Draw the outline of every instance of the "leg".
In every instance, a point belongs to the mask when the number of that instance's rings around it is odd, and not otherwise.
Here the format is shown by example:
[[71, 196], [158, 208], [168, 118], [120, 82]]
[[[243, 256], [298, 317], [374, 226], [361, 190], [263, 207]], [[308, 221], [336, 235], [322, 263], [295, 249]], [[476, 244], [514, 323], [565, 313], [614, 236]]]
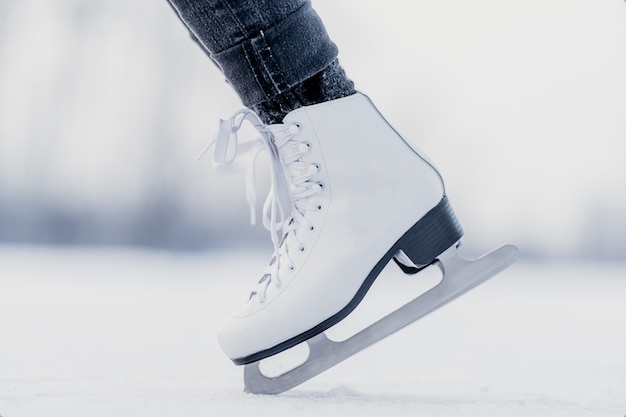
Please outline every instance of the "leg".
[[286, 114], [297, 108], [351, 95], [355, 92], [353, 85], [337, 62], [337, 48], [328, 35], [322, 22], [307, 0], [169, 0], [183, 22], [224, 74], [245, 105], [260, 114], [266, 124], [280, 122]]

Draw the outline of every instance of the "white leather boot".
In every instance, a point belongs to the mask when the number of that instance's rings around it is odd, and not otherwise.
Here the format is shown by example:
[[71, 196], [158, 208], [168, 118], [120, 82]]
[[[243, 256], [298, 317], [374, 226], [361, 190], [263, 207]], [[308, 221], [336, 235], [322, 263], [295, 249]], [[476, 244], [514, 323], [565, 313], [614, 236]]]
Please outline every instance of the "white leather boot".
[[461, 238], [462, 231], [447, 201], [441, 176], [430, 162], [408, 144], [385, 120], [366, 96], [359, 93], [349, 97], [299, 109], [288, 114], [282, 125], [264, 126], [258, 121], [254, 123], [265, 139], [265, 146], [273, 157], [273, 194], [266, 206], [267, 225], [279, 239], [275, 240], [276, 253], [249, 300], [229, 317], [219, 332], [218, 338], [223, 351], [237, 364], [251, 363], [291, 347], [327, 329], [347, 316], [362, 299], [384, 266], [398, 253], [413, 266], [427, 265]]

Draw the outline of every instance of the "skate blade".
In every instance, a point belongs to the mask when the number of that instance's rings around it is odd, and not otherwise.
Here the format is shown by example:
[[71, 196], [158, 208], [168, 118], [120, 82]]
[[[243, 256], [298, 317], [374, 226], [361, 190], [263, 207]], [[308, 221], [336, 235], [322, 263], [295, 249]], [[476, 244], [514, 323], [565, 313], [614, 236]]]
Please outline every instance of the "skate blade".
[[266, 376], [262, 371], [261, 360], [244, 366], [244, 390], [249, 393], [270, 395], [282, 393], [299, 385], [382, 339], [383, 339], [449, 302], [494, 276], [515, 262], [518, 249], [512, 245], [505, 245], [475, 260], [467, 260], [460, 256], [455, 245], [440, 255], [435, 263], [442, 271], [443, 277], [440, 283], [413, 300], [345, 340], [338, 342], [330, 340], [323, 332], [302, 343], [308, 347], [308, 356], [297, 366], [279, 375]]

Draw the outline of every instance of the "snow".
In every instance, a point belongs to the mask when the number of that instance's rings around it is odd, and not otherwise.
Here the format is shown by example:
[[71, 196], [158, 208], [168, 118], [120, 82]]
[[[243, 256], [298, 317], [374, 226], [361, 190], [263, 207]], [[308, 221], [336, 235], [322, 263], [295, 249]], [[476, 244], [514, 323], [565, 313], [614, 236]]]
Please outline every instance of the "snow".
[[[0, 416], [196, 416], [205, 415], [306, 416], [358, 414], [363, 417], [382, 415], [409, 416], [622, 416], [626, 414], [626, 302], [626, 264], [537, 264], [523, 261], [467, 295], [290, 392], [271, 397], [243, 394], [242, 372], [221, 353], [214, 336], [222, 318], [246, 292], [264, 266], [268, 253], [221, 251], [194, 254], [112, 249], [0, 247]], [[386, 269], [363, 309], [380, 314], [401, 296], [406, 297], [420, 277], [404, 277], [395, 267]]]

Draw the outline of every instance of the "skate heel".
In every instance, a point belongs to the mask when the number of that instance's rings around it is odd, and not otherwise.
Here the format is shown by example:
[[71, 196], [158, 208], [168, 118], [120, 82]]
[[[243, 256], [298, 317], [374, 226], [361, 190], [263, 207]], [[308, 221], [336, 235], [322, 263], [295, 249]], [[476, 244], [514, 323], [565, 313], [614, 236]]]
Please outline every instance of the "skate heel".
[[463, 230], [446, 196], [444, 196], [442, 200], [413, 226], [406, 232], [398, 242], [398, 249], [401, 249], [411, 260], [417, 267], [428, 265], [447, 249], [459, 241], [463, 234]]

